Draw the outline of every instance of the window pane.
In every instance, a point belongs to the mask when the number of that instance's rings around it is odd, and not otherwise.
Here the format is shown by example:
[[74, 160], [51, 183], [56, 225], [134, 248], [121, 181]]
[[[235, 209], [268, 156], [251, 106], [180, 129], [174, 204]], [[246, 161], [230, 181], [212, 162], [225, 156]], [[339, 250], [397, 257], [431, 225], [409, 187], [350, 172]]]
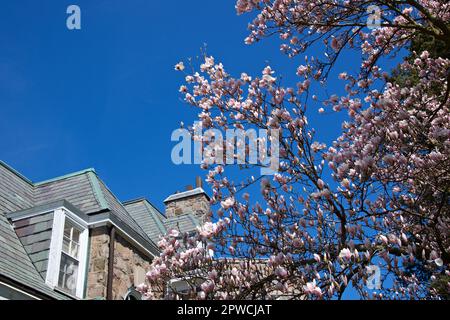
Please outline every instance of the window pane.
[[79, 238], [80, 232], [71, 222], [66, 219], [64, 231], [64, 235], [69, 238], [72, 238], [73, 241], [79, 242]]
[[66, 220], [64, 229], [63, 244], [63, 252], [75, 258], [76, 259], [78, 259], [79, 247], [80, 230], [75, 227], [67, 218]]
[[75, 295], [76, 293], [76, 288], [78, 272], [78, 266], [79, 262], [66, 254], [62, 252], [61, 257], [61, 262], [59, 274], [58, 285], [60, 288], [69, 293]]
[[75, 242], [70, 240], [71, 239], [64, 236], [63, 241], [63, 252], [77, 259], [78, 259], [79, 245], [79, 244]]
[[66, 218], [65, 220], [62, 246], [61, 261], [58, 278], [58, 286], [63, 290], [72, 295], [76, 295], [76, 290], [78, 274], [79, 264], [79, 244], [81, 231], [70, 219]]

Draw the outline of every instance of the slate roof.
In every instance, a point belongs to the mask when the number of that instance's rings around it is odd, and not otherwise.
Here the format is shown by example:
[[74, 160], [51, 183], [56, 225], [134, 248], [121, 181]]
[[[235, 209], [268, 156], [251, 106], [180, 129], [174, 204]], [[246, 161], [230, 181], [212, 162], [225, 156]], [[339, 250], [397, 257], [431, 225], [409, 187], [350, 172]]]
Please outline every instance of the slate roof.
[[186, 213], [173, 217], [167, 218], [154, 206], [145, 198], [143, 198], [125, 202], [124, 205], [126, 209], [155, 243], [159, 241], [159, 237], [171, 229], [176, 229], [183, 233], [186, 232], [190, 232], [196, 229], [201, 224], [198, 218], [194, 214]]
[[167, 232], [164, 222], [166, 219], [159, 210], [155, 207], [146, 199], [140, 198], [142, 199], [138, 199], [125, 202], [124, 205], [126, 209], [131, 215], [134, 219], [141, 227], [150, 237], [155, 243], [159, 241], [159, 236]]
[[87, 214], [92, 214], [107, 211], [117, 219], [128, 226], [153, 248], [154, 253], [158, 252], [157, 247], [148, 234], [144, 231], [102, 181], [98, 177], [94, 169], [89, 169], [53, 179], [37, 183], [32, 182], [0, 160], [0, 275], [36, 290], [51, 298], [62, 299], [66, 296], [54, 291], [45, 284], [44, 280], [32, 263], [25, 251], [13, 228], [7, 219], [6, 214], [31, 208], [58, 200], [67, 200], [77, 208]]
[[93, 182], [97, 178], [94, 169], [88, 169], [83, 171], [78, 172], [55, 179], [34, 184], [35, 188], [34, 195], [35, 199], [34, 206], [36, 206], [47, 203], [51, 201], [64, 199], [75, 205], [78, 209], [86, 213], [91, 213], [99, 211], [106, 208], [97, 198]]
[[166, 229], [170, 230], [171, 229], [175, 229], [180, 231], [181, 232], [190, 232], [194, 230], [196, 230], [197, 226], [200, 226], [200, 222], [198, 218], [194, 217], [196, 216], [192, 214], [182, 214], [175, 217], [167, 218], [164, 222]]
[[88, 169], [68, 175], [35, 184], [35, 206], [58, 200], [65, 200], [69, 202], [80, 210], [88, 215], [103, 211], [110, 211], [114, 217], [130, 227], [142, 237], [145, 241], [150, 242], [156, 251], [156, 246], [148, 235], [139, 225], [127, 211], [122, 204], [108, 188], [104, 182], [99, 178], [94, 169]]

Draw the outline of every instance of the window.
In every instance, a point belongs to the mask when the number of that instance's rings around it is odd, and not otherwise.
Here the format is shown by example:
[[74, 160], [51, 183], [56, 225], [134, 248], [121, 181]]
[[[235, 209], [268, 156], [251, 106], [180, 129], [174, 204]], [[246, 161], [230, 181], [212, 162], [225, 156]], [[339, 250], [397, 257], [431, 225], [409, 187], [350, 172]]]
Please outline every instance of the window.
[[65, 218], [64, 232], [63, 237], [63, 243], [61, 255], [61, 260], [59, 272], [58, 287], [70, 294], [76, 295], [76, 289], [77, 279], [79, 267], [79, 242], [81, 231], [75, 227], [71, 221]]
[[53, 227], [51, 241], [46, 282], [51, 286], [75, 297], [83, 298], [84, 286], [84, 281], [86, 266], [88, 230], [84, 222], [75, 220], [78, 218], [65, 209], [56, 209], [54, 213]]

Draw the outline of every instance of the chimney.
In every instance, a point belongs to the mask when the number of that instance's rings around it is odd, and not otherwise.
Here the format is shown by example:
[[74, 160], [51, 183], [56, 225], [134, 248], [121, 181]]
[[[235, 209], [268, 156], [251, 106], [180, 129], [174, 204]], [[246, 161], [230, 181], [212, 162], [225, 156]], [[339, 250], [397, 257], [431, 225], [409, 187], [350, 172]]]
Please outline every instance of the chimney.
[[201, 177], [196, 177], [196, 187], [194, 190], [191, 184], [186, 187], [186, 191], [178, 193], [173, 194], [168, 197], [164, 200], [165, 208], [166, 206], [165, 213], [166, 217], [170, 218], [186, 214], [192, 214], [197, 217], [201, 221], [205, 221], [209, 215], [210, 209], [210, 199], [202, 187], [202, 182]]

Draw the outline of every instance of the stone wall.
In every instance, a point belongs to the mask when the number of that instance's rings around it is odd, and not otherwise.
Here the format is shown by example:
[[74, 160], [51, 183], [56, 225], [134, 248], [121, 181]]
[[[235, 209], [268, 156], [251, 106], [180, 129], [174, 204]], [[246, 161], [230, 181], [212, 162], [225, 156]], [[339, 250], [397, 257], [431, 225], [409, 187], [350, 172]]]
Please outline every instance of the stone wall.
[[201, 221], [207, 217], [209, 213], [210, 209], [210, 203], [207, 197], [203, 194], [200, 194], [178, 199], [173, 201], [166, 203], [166, 215], [168, 218], [183, 214], [191, 213], [198, 217]]
[[114, 266], [113, 289], [113, 299], [118, 300], [123, 299], [130, 287], [135, 287], [144, 282], [146, 273], [149, 269], [150, 265], [150, 259], [141, 254], [124, 239], [118, 235], [116, 235], [116, 239], [114, 253]]
[[[151, 259], [143, 255], [127, 241], [116, 232], [116, 240], [114, 245], [113, 298], [119, 300], [123, 299], [129, 288], [136, 286], [145, 281], [145, 275], [149, 268]], [[108, 268], [109, 246], [110, 239], [108, 230], [105, 226], [91, 231], [90, 244], [90, 253], [86, 297], [88, 299], [106, 299], [107, 291]]]
[[103, 227], [91, 230], [90, 241], [90, 245], [89, 264], [87, 286], [86, 297], [89, 299], [99, 299], [106, 298], [107, 288], [108, 261], [109, 251], [109, 235], [106, 227]]

